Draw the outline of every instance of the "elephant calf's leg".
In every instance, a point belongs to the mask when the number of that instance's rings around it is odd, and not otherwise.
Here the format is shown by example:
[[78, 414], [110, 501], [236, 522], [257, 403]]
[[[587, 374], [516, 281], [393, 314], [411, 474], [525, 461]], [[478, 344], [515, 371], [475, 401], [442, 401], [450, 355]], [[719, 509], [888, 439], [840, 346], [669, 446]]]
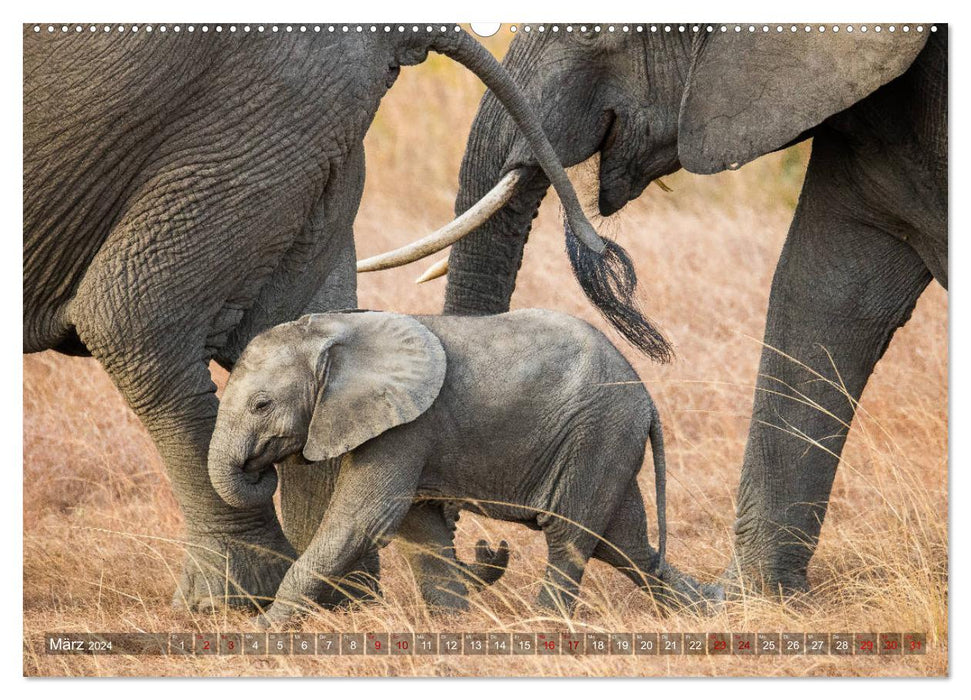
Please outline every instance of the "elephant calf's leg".
[[[310, 465], [282, 463], [279, 467], [281, 512], [284, 532], [298, 554], [302, 554], [309, 546], [329, 505], [340, 466], [340, 458]], [[380, 575], [380, 559], [377, 549], [371, 548], [355, 563], [351, 565], [349, 573], [335, 586], [327, 586], [316, 601], [322, 608], [342, 607], [352, 601], [365, 602], [381, 598]]]
[[572, 614], [577, 601], [580, 583], [587, 563], [596, 545], [596, 540], [590, 535], [579, 532], [569, 526], [552, 528], [545, 531], [548, 548], [548, 557], [547, 566], [538, 600], [541, 607], [568, 617]]
[[640, 490], [635, 480], [629, 489], [623, 504], [615, 514], [594, 552], [594, 557], [609, 564], [625, 575], [639, 587], [653, 597], [660, 609], [689, 609], [708, 613], [723, 599], [724, 591], [717, 585], [703, 584], [660, 559], [657, 551], [649, 544], [646, 515]]
[[623, 503], [614, 515], [603, 536], [602, 540], [598, 542], [592, 556], [611, 565], [645, 590], [653, 591], [659, 564], [659, 554], [649, 544], [646, 515], [640, 490], [635, 479]]
[[316, 535], [306, 550], [288, 570], [277, 591], [274, 602], [268, 611], [259, 618], [262, 625], [267, 626], [274, 624], [283, 625], [295, 617], [311, 611], [333, 589], [350, 598], [354, 597], [355, 591], [344, 587], [352, 566], [371, 550], [385, 545], [404, 519], [407, 507], [391, 505], [377, 520], [362, 512], [361, 517], [343, 507], [331, 508], [325, 516]]
[[282, 624], [313, 607], [329, 589], [339, 583], [365, 555], [386, 545], [398, 532], [412, 504], [425, 457], [411, 444], [399, 444], [393, 440], [383, 440], [379, 437], [367, 443], [342, 459], [331, 499], [318, 529], [306, 550], [287, 572], [277, 592], [275, 602], [261, 619], [262, 625]]
[[468, 610], [466, 578], [462, 564], [456, 558], [452, 526], [445, 518], [441, 505], [433, 503], [418, 503], [413, 505], [401, 525], [398, 535], [402, 541], [402, 550], [412, 569], [424, 601], [432, 611], [447, 612], [457, 612]]

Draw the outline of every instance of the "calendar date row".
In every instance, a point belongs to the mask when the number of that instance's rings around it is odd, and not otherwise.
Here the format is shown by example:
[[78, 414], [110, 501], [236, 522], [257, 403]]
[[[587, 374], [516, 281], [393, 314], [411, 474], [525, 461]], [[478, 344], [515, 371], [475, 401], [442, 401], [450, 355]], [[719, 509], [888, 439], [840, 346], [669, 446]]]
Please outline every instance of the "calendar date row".
[[761, 656], [784, 655], [843, 655], [868, 656], [925, 654], [927, 642], [925, 633], [794, 633], [790, 632], [722, 633], [659, 632], [655, 633], [570, 633], [566, 632], [512, 633], [365, 633], [263, 633], [158, 633], [156, 634], [108, 633], [97, 634], [48, 633], [43, 641], [47, 654], [73, 654], [184, 655], [188, 656], [231, 655], [265, 656], [270, 655], [349, 656], [402, 655], [653, 655]]

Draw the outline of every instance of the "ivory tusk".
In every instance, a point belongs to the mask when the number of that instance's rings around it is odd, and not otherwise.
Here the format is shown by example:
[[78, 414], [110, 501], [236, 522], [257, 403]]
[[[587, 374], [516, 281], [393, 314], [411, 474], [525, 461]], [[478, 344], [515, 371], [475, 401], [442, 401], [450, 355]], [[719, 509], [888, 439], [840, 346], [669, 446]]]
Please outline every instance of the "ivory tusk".
[[431, 266], [420, 276], [416, 280], [416, 284], [421, 284], [441, 277], [447, 274], [449, 267], [448, 258], [444, 258]]
[[523, 175], [522, 168], [510, 172], [499, 181], [490, 191], [468, 210], [445, 226], [425, 237], [400, 248], [359, 261], [357, 267], [357, 273], [381, 270], [401, 266], [428, 256], [440, 251], [459, 240], [482, 224], [512, 198], [516, 185]]
[[667, 193], [672, 192], [672, 189], [665, 183], [660, 178], [656, 178], [653, 182], [663, 191]]

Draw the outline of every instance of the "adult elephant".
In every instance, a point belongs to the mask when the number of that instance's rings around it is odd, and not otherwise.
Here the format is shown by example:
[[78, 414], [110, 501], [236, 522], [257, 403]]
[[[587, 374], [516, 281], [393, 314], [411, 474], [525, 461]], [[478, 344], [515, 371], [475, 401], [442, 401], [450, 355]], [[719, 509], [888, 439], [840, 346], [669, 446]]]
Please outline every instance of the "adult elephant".
[[[737, 498], [736, 563], [729, 571], [750, 583], [776, 590], [804, 589], [841, 452], [860, 394], [895, 330], [907, 320], [920, 293], [933, 277], [947, 286], [947, 26], [846, 30], [734, 26], [650, 32], [636, 30], [571, 31], [560, 25], [517, 35], [503, 64], [545, 114], [544, 125], [565, 165], [574, 165], [599, 152], [599, 210], [607, 217], [638, 196], [652, 180], [682, 168], [704, 174], [735, 168], [763, 154], [811, 137], [813, 148], [803, 189], [772, 285], [752, 419]], [[508, 308], [530, 223], [548, 187], [493, 97], [486, 95], [475, 120], [463, 164], [456, 212], [461, 212], [495, 182], [515, 169], [516, 192], [497, 215], [452, 247], [445, 310], [457, 314], [496, 313]], [[663, 359], [666, 346], [643, 342], [644, 320], [630, 308], [629, 288], [590, 289], [588, 295], [607, 307], [607, 316], [643, 348]]]
[[[237, 511], [219, 499], [207, 476], [207, 453], [218, 405], [208, 366], [212, 358], [229, 369], [249, 340], [264, 329], [307, 313], [356, 307], [355, 254], [352, 226], [362, 193], [364, 169], [363, 139], [384, 94], [394, 83], [400, 66], [421, 63], [430, 49], [449, 56], [476, 73], [507, 107], [592, 246], [602, 247], [525, 98], [489, 53], [458, 27], [404, 27], [370, 31], [281, 32], [223, 25], [111, 29], [83, 24], [52, 32], [24, 26], [23, 352], [51, 350], [97, 358], [149, 431], [163, 458], [186, 522], [189, 546], [175, 602], [203, 608], [272, 595], [294, 555], [308, 544], [332, 489], [335, 470], [282, 469], [282, 529], [271, 504]], [[377, 574], [376, 553], [358, 564], [364, 574]]]

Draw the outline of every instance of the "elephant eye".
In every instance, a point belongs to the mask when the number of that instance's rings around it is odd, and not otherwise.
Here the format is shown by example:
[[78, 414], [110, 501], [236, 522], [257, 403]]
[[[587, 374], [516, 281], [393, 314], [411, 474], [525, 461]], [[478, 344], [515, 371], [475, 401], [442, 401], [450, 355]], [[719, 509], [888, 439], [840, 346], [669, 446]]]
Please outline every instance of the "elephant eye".
[[262, 412], [269, 408], [272, 402], [271, 398], [263, 396], [265, 397], [259, 397], [252, 405], [252, 412]]

